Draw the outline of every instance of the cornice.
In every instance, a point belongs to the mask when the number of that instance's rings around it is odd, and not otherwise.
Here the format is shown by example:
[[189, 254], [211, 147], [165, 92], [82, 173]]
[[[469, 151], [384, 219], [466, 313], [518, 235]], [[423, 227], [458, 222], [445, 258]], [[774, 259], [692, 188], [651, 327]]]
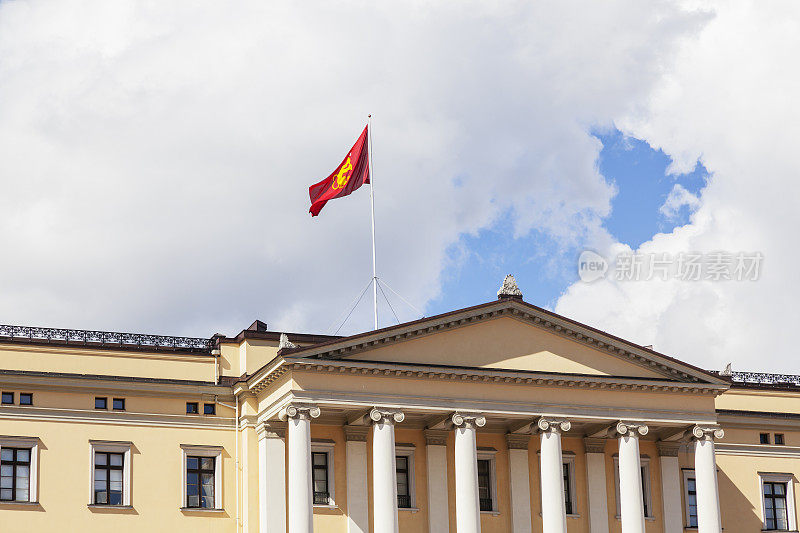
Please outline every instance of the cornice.
[[432, 366], [410, 364], [336, 360], [322, 360], [292, 358], [285, 360], [268, 375], [264, 375], [256, 384], [250, 386], [251, 390], [259, 391], [288, 371], [300, 371], [352, 375], [365, 375], [379, 377], [400, 377], [422, 379], [453, 381], [466, 381], [474, 383], [499, 383], [512, 385], [573, 387], [579, 389], [586, 389], [620, 391], [651, 391], [717, 395], [728, 387], [710, 384], [652, 380], [641, 378], [615, 377], [610, 376], [577, 374], [556, 374], [528, 371], [524, 371]]
[[47, 408], [35, 407], [0, 407], [0, 420], [21, 420], [41, 422], [84, 422], [94, 424], [100, 424], [134, 426], [147, 426], [196, 429], [223, 429], [227, 430], [235, 428], [235, 419], [216, 416], [212, 417], [203, 417], [195, 415], [177, 415], [154, 413], [115, 412], [88, 410]]
[[[326, 359], [338, 359], [374, 348], [457, 328], [489, 319], [500, 317], [510, 317], [609, 354], [679, 381], [710, 382], [717, 380], [719, 385], [729, 388], [729, 381], [653, 351], [543, 310], [529, 304], [512, 299], [504, 299], [498, 301], [386, 329], [329, 342], [314, 346], [292, 350], [283, 350], [279, 353], [287, 358], [296, 352], [298, 356]], [[677, 365], [686, 369], [678, 370]]]

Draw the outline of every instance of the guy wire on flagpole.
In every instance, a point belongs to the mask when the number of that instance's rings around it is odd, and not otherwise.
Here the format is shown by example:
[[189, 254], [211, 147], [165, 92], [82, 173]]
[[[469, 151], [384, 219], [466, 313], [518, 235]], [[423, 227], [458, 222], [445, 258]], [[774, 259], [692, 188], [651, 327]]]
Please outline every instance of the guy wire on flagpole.
[[375, 226], [374, 191], [374, 178], [372, 156], [373, 149], [372, 142], [371, 113], [368, 116], [368, 147], [369, 167], [370, 189], [371, 215], [372, 241], [373, 279], [372, 277], [373, 287], [374, 317], [374, 329], [378, 330], [378, 280], [376, 266]]

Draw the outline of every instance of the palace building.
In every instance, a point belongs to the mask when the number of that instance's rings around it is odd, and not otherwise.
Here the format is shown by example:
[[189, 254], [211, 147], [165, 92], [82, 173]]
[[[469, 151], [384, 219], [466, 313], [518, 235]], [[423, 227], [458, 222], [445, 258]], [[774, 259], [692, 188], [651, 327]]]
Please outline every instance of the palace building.
[[479, 533], [640, 533], [797, 531], [797, 481], [800, 474], [800, 376], [705, 370], [526, 303], [509, 276], [494, 301], [387, 328], [344, 337], [274, 332], [259, 320], [233, 338], [219, 335], [204, 339], [0, 325], [0, 531], [307, 533]]

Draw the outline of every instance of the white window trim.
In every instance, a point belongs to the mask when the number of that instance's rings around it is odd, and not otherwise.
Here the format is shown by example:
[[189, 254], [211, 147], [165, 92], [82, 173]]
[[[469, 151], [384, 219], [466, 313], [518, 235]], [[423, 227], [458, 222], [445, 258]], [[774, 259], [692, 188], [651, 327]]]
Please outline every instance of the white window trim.
[[[223, 447], [219, 446], [203, 446], [180, 444], [182, 470], [180, 494], [180, 509], [183, 511], [198, 512], [221, 511], [223, 510], [222, 456], [223, 452]], [[189, 508], [187, 505], [186, 481], [187, 471], [187, 456], [211, 457], [215, 458], [214, 467], [214, 508]]]
[[[647, 507], [649, 514], [645, 515], [645, 520], [655, 520], [655, 516], [652, 501], [651, 478], [650, 458], [646, 456], [640, 456], [640, 467], [644, 467], [647, 474], [643, 479], [644, 500], [647, 502]], [[616, 519], [621, 519], [620, 498], [619, 462], [619, 457], [616, 455], [613, 457], [614, 463], [615, 492], [616, 508]]]
[[499, 504], [497, 486], [496, 459], [496, 451], [490, 450], [478, 450], [477, 457], [478, 460], [489, 460], [490, 470], [490, 487], [492, 503], [492, 511], [479, 511], [485, 514], [499, 515]]
[[0, 436], [0, 451], [3, 447], [22, 448], [31, 448], [30, 454], [29, 487], [29, 497], [28, 501], [6, 501], [0, 502], [4, 505], [11, 504], [38, 504], [38, 475], [39, 453], [39, 439], [34, 437], [26, 437]]
[[787, 473], [780, 473], [758, 472], [758, 489], [761, 496], [761, 517], [762, 526], [765, 526], [765, 506], [763, 490], [763, 482], [772, 482], [785, 483], [787, 488], [786, 491], [786, 498], [788, 525], [788, 531], [797, 531], [797, 524], [795, 504], [794, 485], [794, 475]]
[[[127, 442], [90, 440], [90, 491], [89, 506], [94, 507], [94, 506], [106, 508], [127, 507], [131, 507], [131, 492], [130, 488], [132, 464], [131, 455], [132, 442]], [[117, 505], [95, 504], [94, 499], [95, 463], [95, 452], [116, 453], [121, 453], [124, 455], [123, 460], [123, 496], [121, 505]]]
[[[329, 497], [328, 504], [314, 504], [314, 507], [323, 508], [336, 507], [335, 493], [334, 460], [334, 443], [316, 441], [312, 441], [311, 446], [311, 453], [327, 453], [327, 468]], [[313, 471], [313, 463], [312, 465], [312, 473]]]
[[398, 510], [405, 511], [418, 511], [416, 496], [415, 473], [415, 448], [412, 446], [405, 446], [401, 445], [395, 447], [395, 456], [402, 456], [408, 458], [408, 479], [410, 503], [410, 507], [404, 508], [398, 507]]
[[695, 479], [695, 488], [696, 486], [696, 477], [694, 469], [682, 469], [683, 479], [683, 497], [684, 505], [685, 527], [688, 528], [697, 528], [697, 526], [690, 525], [690, 513], [688, 495], [688, 479]]
[[574, 518], [579, 518], [580, 516], [578, 509], [578, 502], [576, 486], [575, 465], [576, 456], [571, 453], [562, 453], [562, 464], [567, 464], [569, 467], [568, 477], [570, 494], [572, 498], [573, 508], [573, 512], [566, 515], [567, 517]]

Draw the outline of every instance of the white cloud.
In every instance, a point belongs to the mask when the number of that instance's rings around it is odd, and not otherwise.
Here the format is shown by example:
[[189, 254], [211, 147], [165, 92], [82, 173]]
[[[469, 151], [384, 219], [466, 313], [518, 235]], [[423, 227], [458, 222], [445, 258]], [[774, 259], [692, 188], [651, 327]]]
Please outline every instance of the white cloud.
[[[325, 330], [371, 275], [367, 190], [328, 205], [318, 219], [309, 218], [306, 187], [330, 171], [356, 137], [369, 111], [374, 114], [376, 208], [380, 273], [419, 306], [437, 294], [445, 249], [463, 234], [488, 226], [503, 210], [512, 209], [519, 235], [534, 227], [564, 241], [599, 232], [599, 219], [608, 214], [613, 189], [595, 169], [600, 143], [588, 133], [593, 126], [609, 126], [620, 117], [655, 116], [670, 94], [654, 97], [683, 43], [710, 21], [706, 12], [685, 10], [668, 2], [538, 3], [377, 4], [372, 2], [226, 3], [208, 1], [140, 2], [6, 0], [0, 3], [0, 251], [0, 322], [193, 333], [234, 332], [258, 316], [279, 328]], [[697, 150], [702, 138], [674, 147], [674, 139], [646, 131], [646, 125], [630, 129], [660, 140], [670, 152]], [[370, 323], [363, 315], [353, 324], [364, 328]]]
[[[578, 284], [571, 286], [556, 305], [557, 310], [703, 366], [720, 369], [730, 360], [735, 370], [800, 372], [792, 342], [785, 336], [800, 322], [800, 289], [795, 271], [800, 262], [800, 251], [795, 244], [800, 215], [796, 204], [800, 194], [795, 143], [800, 136], [800, 111], [796, 103], [800, 88], [800, 75], [794, 65], [800, 45], [800, 9], [795, 2], [726, 2], [703, 3], [703, 8], [715, 11], [714, 19], [693, 39], [684, 42], [675, 63], [644, 109], [616, 121], [625, 132], [664, 150], [674, 158], [673, 171], [692, 170], [698, 157], [713, 176], [700, 196], [690, 224], [653, 238], [638, 249], [644, 253], [703, 251], [760, 252], [765, 256], [760, 280], [752, 282], [645, 282]], [[613, 244], [603, 243], [602, 251], [612, 254]]]
[[680, 184], [676, 182], [659, 210], [660, 213], [670, 220], [677, 220], [683, 208], [686, 207], [691, 211], [695, 210], [699, 205], [700, 201], [698, 196], [690, 192]]

